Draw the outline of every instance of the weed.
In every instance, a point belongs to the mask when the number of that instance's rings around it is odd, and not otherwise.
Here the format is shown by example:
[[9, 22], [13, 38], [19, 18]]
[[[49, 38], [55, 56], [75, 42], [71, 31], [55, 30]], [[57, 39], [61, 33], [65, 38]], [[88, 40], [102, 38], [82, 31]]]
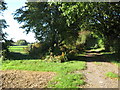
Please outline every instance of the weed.
[[120, 76], [112, 72], [108, 72], [107, 74], [106, 72], [106, 76], [112, 78], [119, 78], [120, 80]]

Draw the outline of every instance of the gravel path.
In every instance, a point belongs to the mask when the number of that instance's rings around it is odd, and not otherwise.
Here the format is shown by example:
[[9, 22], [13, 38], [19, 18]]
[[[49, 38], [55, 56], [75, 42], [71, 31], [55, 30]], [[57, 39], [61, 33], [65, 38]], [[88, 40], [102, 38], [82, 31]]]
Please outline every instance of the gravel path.
[[105, 76], [105, 73], [109, 72], [113, 72], [117, 74], [118, 74], [118, 67], [117, 66], [107, 62], [97, 62], [99, 63], [91, 62], [87, 62], [87, 69], [82, 71], [78, 71], [74, 72], [77, 73], [82, 72], [85, 76], [86, 80], [85, 80], [87, 84], [86, 84], [82, 86], [79, 87], [82, 88], [118, 88], [118, 80], [116, 79], [112, 79]]
[[2, 88], [45, 88], [47, 85], [48, 81], [50, 81], [56, 74], [52, 72], [45, 72], [31, 71], [14, 70], [7, 70], [5, 71], [0, 71], [2, 78]]

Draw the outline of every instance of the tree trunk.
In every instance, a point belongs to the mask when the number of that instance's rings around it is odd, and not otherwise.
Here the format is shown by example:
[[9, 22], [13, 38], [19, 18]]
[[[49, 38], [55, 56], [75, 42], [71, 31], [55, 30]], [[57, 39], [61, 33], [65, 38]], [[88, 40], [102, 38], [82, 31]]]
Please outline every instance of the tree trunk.
[[109, 38], [107, 38], [104, 43], [105, 51], [110, 51], [111, 42]]

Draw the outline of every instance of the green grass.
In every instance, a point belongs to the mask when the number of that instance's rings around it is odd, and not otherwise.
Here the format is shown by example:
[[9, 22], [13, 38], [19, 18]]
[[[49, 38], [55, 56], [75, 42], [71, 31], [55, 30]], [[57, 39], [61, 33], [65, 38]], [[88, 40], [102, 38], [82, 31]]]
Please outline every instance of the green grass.
[[10, 46], [10, 48], [20, 48], [27, 47], [27, 45], [22, 45], [24, 46]]
[[24, 49], [24, 48], [28, 46], [10, 46], [9, 48], [10, 52], [15, 52], [22, 53], [26, 53]]
[[6, 60], [8, 61], [4, 61], [3, 64], [2, 70], [11, 70], [9, 69], [17, 70], [21, 70], [36, 71], [41, 71], [52, 72], [56, 72], [57, 74], [58, 75], [54, 78], [53, 79], [50, 83], [49, 81], [48, 87], [55, 88], [77, 88], [77, 86], [82, 85], [85, 83], [83, 79], [83, 75], [81, 74], [79, 74], [71, 73], [76, 70], [81, 70], [86, 68], [86, 63], [81, 61], [71, 61], [63, 63], [44, 62], [45, 61], [39, 60], [13, 60], [15, 61], [11, 60], [13, 61]]
[[[55, 80], [50, 81], [48, 85], [48, 87], [53, 88], [76, 88], [76, 86], [83, 85], [86, 83], [83, 81], [83, 77], [84, 78], [82, 74], [76, 74], [72, 73], [70, 74], [64, 74], [58, 75], [58, 76], [53, 79]], [[55, 85], [55, 83], [56, 83], [56, 84]]]
[[116, 61], [112, 61], [110, 62], [116, 65], [120, 68], [120, 62]]
[[115, 52], [103, 52], [99, 53], [104, 55], [105, 54], [113, 54]]
[[94, 62], [94, 64], [99, 65], [103, 64], [100, 62]]
[[90, 51], [100, 51], [105, 49], [103, 48], [99, 48], [95, 49], [91, 49]]
[[106, 76], [112, 78], [119, 78], [120, 80], [120, 76], [119, 75], [112, 72], [108, 72], [107, 74], [106, 72]]

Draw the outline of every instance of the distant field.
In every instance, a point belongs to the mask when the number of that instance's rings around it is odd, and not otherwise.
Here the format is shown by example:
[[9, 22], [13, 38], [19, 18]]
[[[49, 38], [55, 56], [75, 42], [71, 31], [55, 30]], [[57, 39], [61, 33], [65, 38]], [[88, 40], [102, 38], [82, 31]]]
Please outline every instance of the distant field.
[[28, 46], [10, 46], [9, 48], [10, 52], [17, 52], [22, 53], [26, 53], [24, 49], [25, 48]]

